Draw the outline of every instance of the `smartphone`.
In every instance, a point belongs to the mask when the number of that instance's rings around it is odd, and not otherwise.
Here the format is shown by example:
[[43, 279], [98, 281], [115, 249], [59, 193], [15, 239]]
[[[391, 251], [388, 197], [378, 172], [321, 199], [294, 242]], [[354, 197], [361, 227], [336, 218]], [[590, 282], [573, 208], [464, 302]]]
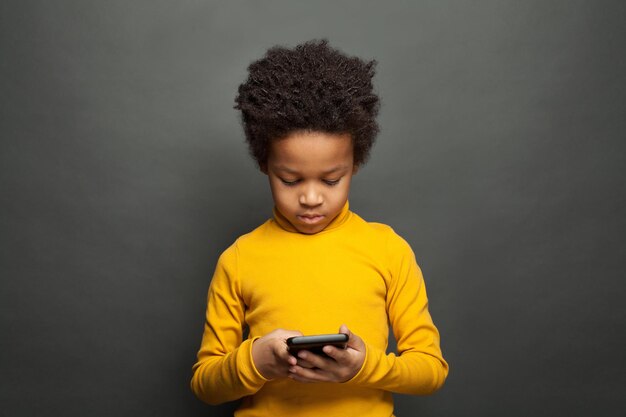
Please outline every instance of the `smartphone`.
[[324, 346], [331, 345], [345, 350], [348, 339], [348, 334], [339, 333], [337, 334], [329, 334], [305, 336], [300, 336], [288, 338], [287, 340], [288, 352], [295, 357], [300, 350], [306, 350], [318, 355], [327, 356], [322, 349]]

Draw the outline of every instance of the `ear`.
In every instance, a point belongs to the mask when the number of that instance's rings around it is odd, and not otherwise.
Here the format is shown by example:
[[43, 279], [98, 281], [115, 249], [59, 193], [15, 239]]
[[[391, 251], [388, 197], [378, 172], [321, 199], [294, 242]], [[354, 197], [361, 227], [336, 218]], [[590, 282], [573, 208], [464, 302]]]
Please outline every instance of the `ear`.
[[358, 172], [360, 167], [358, 165], [354, 165], [353, 167], [352, 174], [353, 176]]

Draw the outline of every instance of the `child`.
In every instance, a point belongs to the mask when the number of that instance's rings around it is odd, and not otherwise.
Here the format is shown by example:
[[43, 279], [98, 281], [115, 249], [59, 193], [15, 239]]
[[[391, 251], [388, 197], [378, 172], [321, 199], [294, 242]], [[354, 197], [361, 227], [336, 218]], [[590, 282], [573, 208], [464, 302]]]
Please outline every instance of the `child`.
[[[375, 61], [366, 62], [340, 53], [323, 40], [306, 42], [292, 49], [273, 47], [264, 57], [248, 66], [249, 78], [240, 86], [235, 108], [241, 110], [247, 142], [260, 170], [267, 175], [274, 202], [273, 217], [251, 232], [242, 236], [221, 254], [209, 290], [204, 333], [190, 387], [199, 398], [213, 404], [244, 398], [236, 416], [390, 416], [393, 412], [392, 392], [411, 394], [429, 394], [442, 387], [449, 370], [439, 347], [439, 334], [430, 317], [424, 281], [410, 246], [387, 225], [367, 222], [349, 209], [348, 198], [351, 178], [366, 161], [378, 129], [375, 119], [380, 103], [372, 88]], [[295, 357], [288, 353], [286, 339], [292, 336], [337, 333], [349, 335], [347, 349], [324, 346], [325, 357], [304, 350]], [[390, 323], [396, 339], [399, 355], [386, 352]], [[242, 341], [246, 326], [250, 335]]]

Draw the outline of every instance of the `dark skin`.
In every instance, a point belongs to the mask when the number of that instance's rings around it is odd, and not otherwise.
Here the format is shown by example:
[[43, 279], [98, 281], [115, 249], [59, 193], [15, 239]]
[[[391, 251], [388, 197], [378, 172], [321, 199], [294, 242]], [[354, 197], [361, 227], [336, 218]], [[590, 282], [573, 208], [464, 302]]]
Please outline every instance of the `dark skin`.
[[295, 336], [301, 336], [301, 332], [278, 329], [256, 340], [253, 345], [252, 350], [253, 361], [261, 374], [268, 379], [275, 379], [287, 377], [302, 383], [325, 382], [345, 382], [353, 378], [360, 370], [364, 362], [366, 349], [365, 344], [361, 338], [351, 332], [346, 326], [342, 325], [338, 332], [347, 334], [349, 338], [346, 349], [340, 349], [333, 346], [325, 346], [322, 351], [329, 356], [328, 358], [305, 351], [300, 351], [297, 358], [289, 354], [287, 350], [286, 339]]

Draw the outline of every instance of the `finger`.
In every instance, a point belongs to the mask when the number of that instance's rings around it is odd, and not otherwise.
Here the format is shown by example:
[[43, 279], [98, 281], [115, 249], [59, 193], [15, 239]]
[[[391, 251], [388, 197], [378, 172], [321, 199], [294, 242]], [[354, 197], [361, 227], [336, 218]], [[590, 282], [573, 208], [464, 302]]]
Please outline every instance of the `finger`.
[[318, 382], [299, 376], [298, 374], [290, 373], [288, 374], [288, 378], [301, 383], [311, 383]]
[[303, 335], [300, 331], [296, 330], [278, 329], [274, 332], [276, 332], [276, 336], [281, 338], [285, 340], [290, 337], [301, 336]]
[[292, 366], [297, 364], [297, 358], [290, 354], [287, 348], [286, 344], [279, 344], [273, 346], [273, 352], [275, 356], [284, 362]]
[[303, 350], [298, 353], [298, 358], [307, 362], [312, 365], [313, 368], [317, 368], [324, 369], [328, 366], [328, 360], [321, 356], [316, 354], [311, 353], [310, 351]]
[[349, 338], [347, 343], [347, 347], [350, 347], [359, 351], [363, 351], [365, 347], [363, 340], [358, 336], [350, 331], [348, 327], [344, 324], [342, 324], [339, 331], [341, 333], [347, 334]]
[[315, 368], [315, 365], [314, 365], [307, 361], [303, 359], [298, 359], [297, 361], [297, 365], [301, 367], [310, 369]]
[[340, 326], [339, 333], [342, 333], [348, 335], [348, 340], [347, 345], [350, 346], [355, 342], [355, 336], [344, 323]]
[[300, 382], [327, 382], [331, 380], [326, 372], [318, 368], [309, 369], [296, 366], [294, 366], [289, 368], [289, 377], [296, 380]]
[[323, 348], [324, 353], [337, 362], [342, 363], [346, 362], [349, 359], [350, 355], [345, 349], [340, 349], [336, 347], [328, 345]]

